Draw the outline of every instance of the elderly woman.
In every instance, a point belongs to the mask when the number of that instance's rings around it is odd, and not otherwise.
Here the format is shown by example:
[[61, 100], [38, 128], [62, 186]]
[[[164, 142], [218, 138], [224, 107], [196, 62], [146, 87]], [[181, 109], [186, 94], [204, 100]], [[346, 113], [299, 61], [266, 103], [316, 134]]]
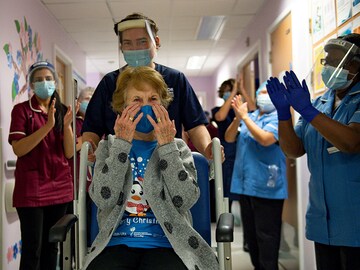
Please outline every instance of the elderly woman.
[[174, 138], [176, 133], [174, 121], [170, 120], [166, 107], [171, 100], [167, 87], [161, 75], [151, 67], [128, 67], [119, 75], [112, 103], [113, 108], [118, 114], [114, 127], [115, 135], [109, 135], [108, 139], [100, 141], [96, 154], [95, 172], [89, 193], [98, 208], [99, 232], [86, 259], [84, 269], [205, 269], [220, 269], [216, 257], [211, 248], [192, 227], [190, 209], [198, 199], [199, 189], [196, 180], [196, 172], [191, 152], [183, 140]]

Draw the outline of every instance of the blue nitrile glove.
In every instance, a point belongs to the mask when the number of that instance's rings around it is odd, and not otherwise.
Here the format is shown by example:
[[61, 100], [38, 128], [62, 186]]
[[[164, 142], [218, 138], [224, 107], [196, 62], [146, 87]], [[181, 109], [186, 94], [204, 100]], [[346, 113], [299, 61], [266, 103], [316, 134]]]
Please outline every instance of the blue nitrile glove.
[[285, 86], [276, 78], [270, 77], [270, 79], [266, 81], [268, 82], [267, 83], [266, 87], [271, 100], [275, 107], [277, 111], [278, 115], [278, 120], [285, 121], [291, 119], [290, 106], [289, 102], [286, 99], [284, 92], [286, 91]]
[[320, 112], [315, 108], [313, 106], [311, 102], [310, 94], [307, 86], [305, 80], [303, 80], [301, 85], [296, 75], [293, 71], [285, 73], [284, 79], [287, 89], [285, 92], [285, 95], [290, 104], [306, 121], [311, 122], [315, 116], [317, 116]]

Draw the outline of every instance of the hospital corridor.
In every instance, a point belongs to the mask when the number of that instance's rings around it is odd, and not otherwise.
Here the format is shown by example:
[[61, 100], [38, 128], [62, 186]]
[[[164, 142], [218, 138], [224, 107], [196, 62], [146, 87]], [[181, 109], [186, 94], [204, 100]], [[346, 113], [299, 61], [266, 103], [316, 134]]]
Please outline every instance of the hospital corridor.
[[360, 0], [0, 0], [0, 270], [255, 270], [360, 270]]

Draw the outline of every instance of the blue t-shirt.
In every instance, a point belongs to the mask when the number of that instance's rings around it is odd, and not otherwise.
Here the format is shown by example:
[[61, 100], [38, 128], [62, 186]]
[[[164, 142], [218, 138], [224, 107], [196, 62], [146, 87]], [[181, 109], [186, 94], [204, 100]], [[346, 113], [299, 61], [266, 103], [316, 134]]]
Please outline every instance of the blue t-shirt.
[[133, 140], [131, 150], [129, 154], [129, 158], [132, 170], [134, 182], [126, 204], [126, 208], [120, 224], [114, 233], [108, 245], [109, 246], [124, 244], [130, 247], [153, 248], [162, 247], [171, 248], [171, 246], [149, 205], [146, 199], [146, 195], [143, 190], [145, 173], [147, 164], [154, 150], [157, 145], [157, 141], [148, 142], [146, 141]]
[[[173, 100], [168, 108], [169, 116], [171, 120], [175, 120], [176, 130], [177, 130], [176, 137], [178, 138], [182, 138], [182, 125], [186, 131], [200, 125], [208, 123], [205, 115], [193, 89], [184, 74], [176, 70], [159, 64], [155, 64], [155, 70], [159, 72], [163, 77], [168, 87], [168, 90], [173, 97]], [[114, 134], [113, 128], [116, 120], [116, 115], [112, 109], [111, 105], [113, 92], [116, 90], [116, 81], [119, 74], [119, 70], [116, 70], [105, 75], [98, 85], [89, 103], [86, 113], [86, 115], [82, 129], [82, 132], [91, 132], [95, 133], [101, 138], [103, 135]], [[125, 68], [124, 66], [121, 70]]]

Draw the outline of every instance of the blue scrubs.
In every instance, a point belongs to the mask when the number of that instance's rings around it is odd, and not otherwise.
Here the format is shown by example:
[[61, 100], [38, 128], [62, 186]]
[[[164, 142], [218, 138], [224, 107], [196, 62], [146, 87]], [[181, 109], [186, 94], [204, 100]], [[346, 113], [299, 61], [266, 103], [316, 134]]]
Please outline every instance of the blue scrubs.
[[[246, 125], [242, 122], [240, 134], [237, 139], [236, 156], [232, 178], [231, 188], [231, 192], [234, 193], [263, 198], [272, 199], [283, 199], [287, 198], [286, 165], [285, 157], [278, 144], [273, 144], [266, 147], [259, 144], [252, 136]], [[278, 139], [278, 122], [276, 110], [268, 114], [264, 114], [259, 117], [259, 110], [249, 113], [249, 117], [261, 128], [266, 131], [273, 133], [275, 138]]]
[[[168, 87], [168, 90], [173, 97], [173, 100], [169, 106], [168, 109], [170, 119], [175, 120], [175, 124], [177, 132], [175, 137], [182, 138], [182, 125], [186, 131], [189, 130], [197, 126], [208, 123], [207, 119], [193, 89], [184, 74], [176, 70], [159, 64], [155, 64], [155, 68], [163, 77]], [[101, 138], [103, 135], [114, 134], [113, 128], [116, 120], [116, 115], [111, 107], [112, 95], [116, 88], [116, 81], [119, 74], [119, 70], [116, 70], [105, 75], [97, 87], [89, 103], [86, 113], [84, 123], [82, 128], [82, 132], [91, 132], [95, 133]]]
[[[343, 153], [336, 149], [332, 144], [325, 140], [319, 132], [304, 119], [300, 118], [294, 129], [302, 141], [307, 154], [308, 166], [311, 175], [309, 185], [309, 203], [306, 215], [306, 237], [310, 240], [327, 245], [360, 247], [360, 153], [355, 154]], [[335, 110], [332, 109], [334, 102], [335, 92], [330, 90], [314, 101], [314, 107], [329, 117], [337, 121], [346, 125], [353, 123], [360, 123], [360, 82], [349, 91]]]

